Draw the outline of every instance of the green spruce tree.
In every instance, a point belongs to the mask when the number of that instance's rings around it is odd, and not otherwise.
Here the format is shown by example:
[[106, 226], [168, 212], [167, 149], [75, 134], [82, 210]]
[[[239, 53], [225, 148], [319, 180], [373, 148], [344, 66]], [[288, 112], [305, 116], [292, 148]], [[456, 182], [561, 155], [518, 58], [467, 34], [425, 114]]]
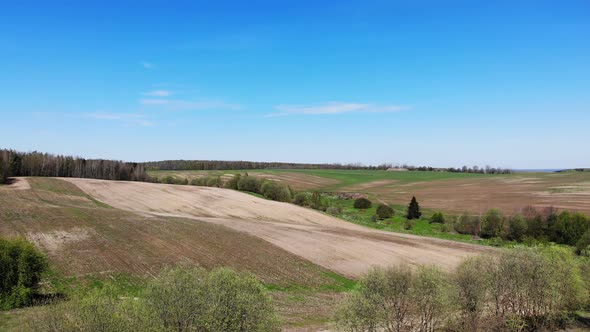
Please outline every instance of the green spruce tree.
[[412, 197], [412, 199], [408, 207], [407, 215], [407, 219], [410, 220], [415, 219], [419, 219], [421, 216], [420, 208], [418, 203], [415, 197]]

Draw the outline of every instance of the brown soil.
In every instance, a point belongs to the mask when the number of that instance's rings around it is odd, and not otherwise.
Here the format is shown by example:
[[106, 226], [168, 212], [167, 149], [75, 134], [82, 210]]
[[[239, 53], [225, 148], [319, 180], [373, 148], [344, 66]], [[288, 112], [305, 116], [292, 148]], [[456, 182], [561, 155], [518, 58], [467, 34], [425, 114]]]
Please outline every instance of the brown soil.
[[349, 277], [358, 277], [373, 266], [383, 266], [402, 263], [417, 264], [434, 264], [446, 269], [454, 268], [464, 257], [490, 251], [490, 249], [475, 245], [369, 229], [331, 217], [313, 210], [303, 208], [290, 204], [271, 201], [236, 191], [214, 188], [130, 182], [121, 182], [84, 179], [64, 179], [79, 186], [83, 191], [98, 200], [119, 209], [158, 216], [189, 218], [223, 226], [261, 238], [289, 252], [302, 257], [314, 263]]

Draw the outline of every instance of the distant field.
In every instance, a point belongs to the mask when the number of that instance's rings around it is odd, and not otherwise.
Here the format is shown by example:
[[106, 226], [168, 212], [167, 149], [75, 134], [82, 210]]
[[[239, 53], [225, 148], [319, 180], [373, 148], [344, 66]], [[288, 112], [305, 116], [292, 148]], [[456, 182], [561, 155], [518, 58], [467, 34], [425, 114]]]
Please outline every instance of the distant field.
[[303, 191], [352, 192], [364, 193], [378, 200], [393, 204], [405, 204], [415, 195], [423, 207], [454, 213], [469, 212], [483, 212], [491, 208], [498, 208], [507, 213], [515, 213], [528, 204], [539, 208], [553, 206], [562, 209], [574, 210], [590, 213], [590, 172], [538, 173], [519, 173], [507, 175], [493, 175], [441, 172], [403, 172], [356, 170], [251, 170], [247, 171], [150, 171], [150, 175], [160, 177], [171, 176], [190, 179], [210, 175], [221, 176], [247, 172], [252, 175], [270, 178], [287, 183], [294, 189]]

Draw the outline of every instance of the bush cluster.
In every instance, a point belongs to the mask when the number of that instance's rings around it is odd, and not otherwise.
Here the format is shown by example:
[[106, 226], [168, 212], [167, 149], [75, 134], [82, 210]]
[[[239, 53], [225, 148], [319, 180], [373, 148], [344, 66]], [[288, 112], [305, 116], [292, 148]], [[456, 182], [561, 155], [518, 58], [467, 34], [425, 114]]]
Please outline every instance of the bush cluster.
[[175, 268], [164, 272], [148, 286], [147, 291], [135, 299], [121, 298], [113, 291], [109, 291], [108, 287], [94, 291], [80, 298], [47, 306], [30, 314], [26, 321], [26, 328], [32, 332], [58, 332], [91, 331], [114, 332], [149, 331], [156, 332], [179, 331], [201, 331], [206, 332], [229, 331], [235, 332], [244, 331], [279, 331], [279, 323], [273, 308], [271, 300], [262, 284], [252, 274], [240, 274], [224, 268], [207, 272], [201, 269], [187, 268]]
[[338, 311], [337, 322], [344, 331], [430, 331], [444, 330], [455, 331], [502, 331], [513, 330], [517, 326], [519, 331], [553, 330], [563, 326], [566, 318], [578, 309], [584, 303], [583, 274], [577, 262], [567, 249], [554, 247], [541, 248], [522, 248], [505, 251], [498, 255], [487, 255], [467, 259], [453, 273], [445, 273], [434, 267], [421, 267], [415, 272], [405, 265], [384, 269], [374, 269], [361, 279], [358, 289], [349, 296]]
[[489, 210], [481, 217], [464, 214], [460, 216], [453, 226], [458, 233], [476, 235], [485, 238], [498, 238], [520, 242], [535, 240], [542, 242], [552, 242], [575, 246], [579, 252], [586, 252], [590, 243], [590, 220], [585, 214], [565, 211], [558, 214], [552, 207], [540, 212], [531, 207], [526, 207], [521, 213], [507, 218], [499, 211], [495, 209]]

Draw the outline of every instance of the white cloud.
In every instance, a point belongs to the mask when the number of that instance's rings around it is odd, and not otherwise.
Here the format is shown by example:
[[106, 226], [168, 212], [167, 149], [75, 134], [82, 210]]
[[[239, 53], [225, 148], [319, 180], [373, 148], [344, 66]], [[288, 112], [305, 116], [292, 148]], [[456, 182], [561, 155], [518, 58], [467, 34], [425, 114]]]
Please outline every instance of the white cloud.
[[149, 62], [144, 61], [140, 63], [142, 64], [141, 65], [146, 69], [153, 69], [155, 67], [154, 64]]
[[155, 91], [151, 91], [143, 93], [144, 95], [152, 97], [168, 97], [172, 95], [174, 93], [168, 90], [153, 90]]
[[282, 116], [302, 114], [310, 115], [331, 114], [356, 113], [375, 113], [398, 112], [410, 109], [409, 107], [400, 105], [381, 105], [361, 103], [342, 103], [334, 102], [321, 105], [288, 105], [284, 104], [275, 106], [275, 108], [278, 112], [269, 114], [266, 116]]
[[139, 100], [141, 104], [147, 107], [158, 108], [163, 108], [170, 111], [187, 111], [196, 110], [219, 109], [223, 109], [236, 110], [241, 108], [241, 106], [237, 104], [225, 103], [227, 102], [216, 100], [204, 100], [200, 101], [188, 100], [180, 100], [158, 99], [148, 99]]
[[146, 119], [144, 115], [135, 113], [123, 113], [101, 112], [97, 112], [95, 113], [90, 113], [86, 114], [87, 117], [98, 120], [111, 121], [116, 121], [122, 123], [126, 125], [145, 126], [153, 126], [154, 123]]

